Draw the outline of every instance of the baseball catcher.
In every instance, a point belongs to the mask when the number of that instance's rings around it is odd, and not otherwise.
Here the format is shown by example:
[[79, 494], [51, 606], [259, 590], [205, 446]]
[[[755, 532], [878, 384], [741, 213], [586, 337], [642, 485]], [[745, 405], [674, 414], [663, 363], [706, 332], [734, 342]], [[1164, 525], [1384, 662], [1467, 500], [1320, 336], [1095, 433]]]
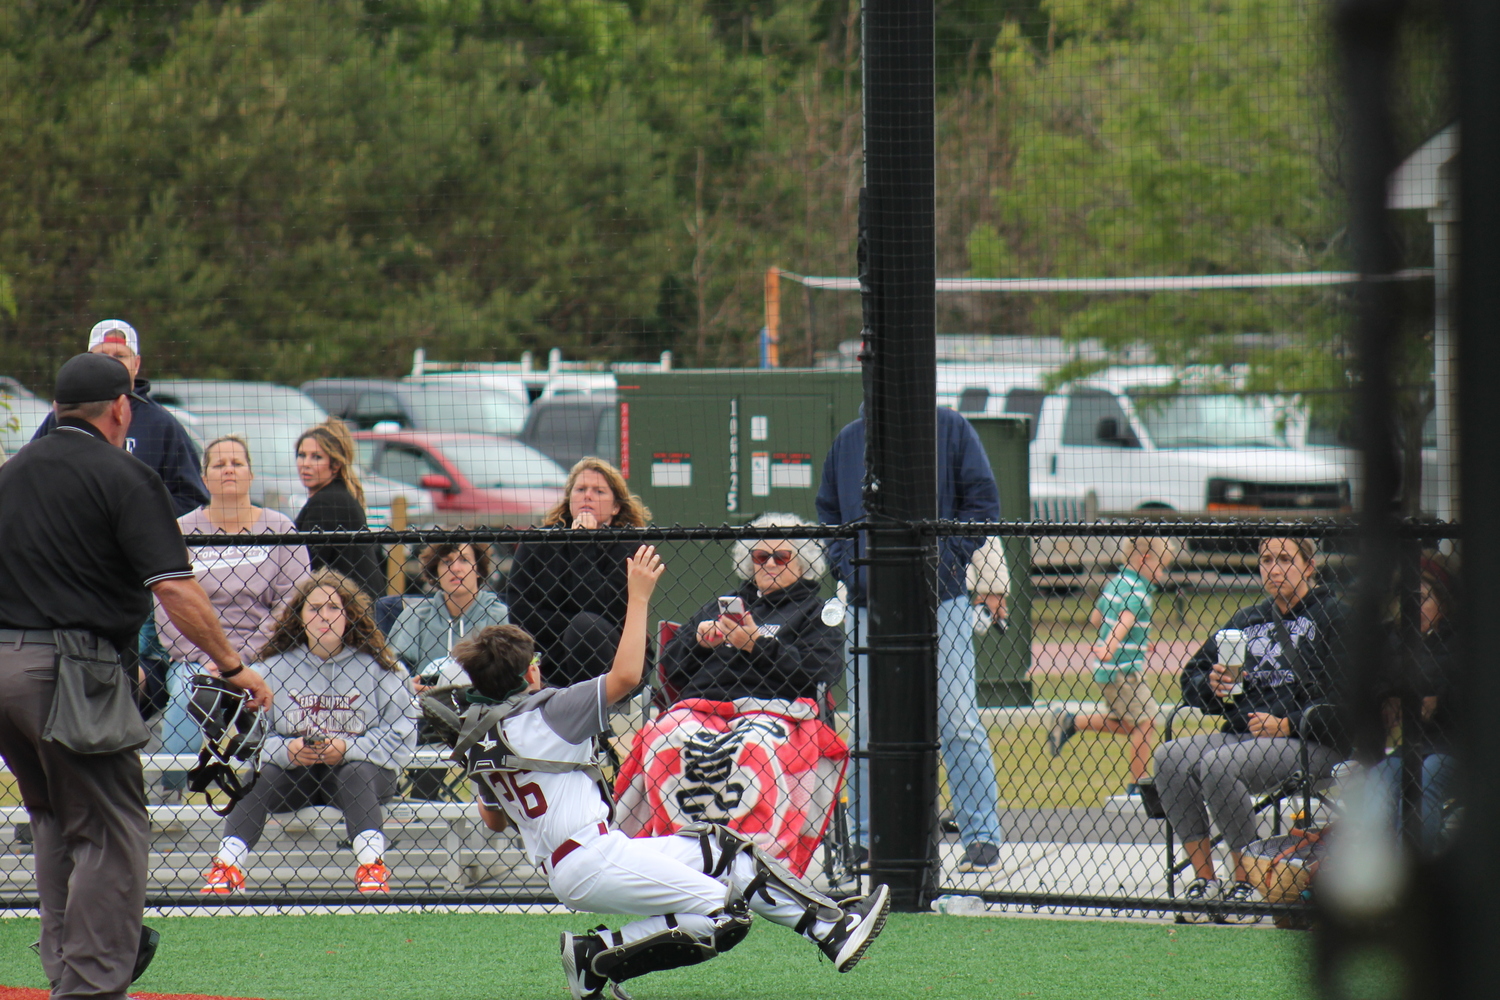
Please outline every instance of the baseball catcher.
[[494, 831], [513, 823], [559, 900], [575, 910], [642, 916], [634, 923], [561, 936], [561, 961], [573, 1000], [630, 1000], [620, 983], [646, 973], [700, 963], [728, 950], [747, 935], [754, 914], [791, 929], [816, 945], [841, 973], [851, 971], [883, 927], [890, 902], [883, 884], [868, 896], [837, 902], [817, 892], [740, 834], [713, 824], [694, 824], [670, 836], [631, 839], [614, 827], [611, 794], [600, 767], [595, 738], [606, 731], [609, 707], [639, 688], [645, 660], [648, 603], [664, 568], [653, 546], [641, 546], [627, 562], [628, 602], [623, 632], [609, 673], [560, 689], [543, 689], [532, 637], [515, 626], [491, 626], [457, 644], [452, 653], [474, 685], [457, 714], [439, 698], [423, 697], [424, 712], [454, 748], [453, 759], [465, 766], [478, 791], [480, 818]]

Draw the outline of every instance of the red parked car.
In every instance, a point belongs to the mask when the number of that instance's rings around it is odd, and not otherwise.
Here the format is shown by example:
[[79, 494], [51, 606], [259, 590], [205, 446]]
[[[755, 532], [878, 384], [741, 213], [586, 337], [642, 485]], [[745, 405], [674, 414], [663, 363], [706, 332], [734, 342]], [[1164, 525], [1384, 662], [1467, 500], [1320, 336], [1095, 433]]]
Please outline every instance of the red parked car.
[[440, 522], [470, 526], [524, 526], [539, 524], [544, 514], [561, 498], [568, 472], [547, 456], [511, 438], [474, 433], [408, 431], [355, 431], [362, 466], [382, 476], [430, 491]]

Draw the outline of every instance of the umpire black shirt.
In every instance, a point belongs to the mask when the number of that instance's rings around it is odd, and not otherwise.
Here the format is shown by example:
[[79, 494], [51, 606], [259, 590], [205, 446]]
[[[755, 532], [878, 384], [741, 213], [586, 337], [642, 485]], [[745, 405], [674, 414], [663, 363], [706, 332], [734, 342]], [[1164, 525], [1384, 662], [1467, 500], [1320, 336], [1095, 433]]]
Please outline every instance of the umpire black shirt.
[[91, 423], [65, 417], [51, 433], [26, 445], [0, 467], [0, 627], [23, 629], [81, 628], [109, 638], [119, 649], [134, 649], [137, 634], [153, 607], [148, 587], [159, 580], [194, 576], [169, 493], [156, 473], [126, 451], [111, 445]]

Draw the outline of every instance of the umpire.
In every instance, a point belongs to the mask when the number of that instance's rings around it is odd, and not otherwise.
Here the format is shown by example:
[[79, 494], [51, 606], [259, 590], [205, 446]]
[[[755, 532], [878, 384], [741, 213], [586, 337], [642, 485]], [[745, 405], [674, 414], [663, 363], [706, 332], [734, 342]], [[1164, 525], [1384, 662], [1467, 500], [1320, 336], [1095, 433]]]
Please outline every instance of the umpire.
[[[156, 473], [122, 449], [131, 421], [131, 378], [124, 364], [104, 354], [83, 354], [66, 361], [56, 377], [54, 431], [22, 448], [0, 468], [0, 752], [17, 780], [31, 821], [41, 918], [40, 957], [54, 997], [125, 1000], [142, 940], [149, 828], [139, 748], [146, 730], [133, 710], [111, 716], [123, 735], [113, 743], [87, 747], [89, 727], [109, 731], [96, 707], [106, 702], [118, 710], [135, 672], [135, 638], [152, 607], [151, 592], [188, 639], [210, 656], [228, 682], [249, 692], [260, 708], [269, 708], [272, 694], [259, 674], [243, 666], [196, 579], [165, 487]], [[102, 673], [73, 686], [79, 665], [107, 664]]]

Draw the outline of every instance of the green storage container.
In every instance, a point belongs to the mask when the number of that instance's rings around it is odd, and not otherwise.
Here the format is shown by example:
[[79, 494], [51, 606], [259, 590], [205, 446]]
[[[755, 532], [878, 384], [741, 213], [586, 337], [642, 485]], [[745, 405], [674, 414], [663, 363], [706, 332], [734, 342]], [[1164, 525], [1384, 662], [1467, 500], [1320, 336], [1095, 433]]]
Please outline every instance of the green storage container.
[[[766, 512], [789, 512], [816, 523], [815, 499], [825, 457], [835, 435], [858, 414], [863, 392], [859, 373], [788, 369], [750, 370], [692, 370], [621, 375], [619, 389], [620, 463], [632, 490], [649, 506], [654, 525], [740, 525]], [[980, 704], [985, 707], [1031, 705], [1029, 542], [1014, 538], [1005, 546], [1013, 583], [1009, 603], [1011, 627], [1002, 639], [992, 631], [976, 639]], [[662, 547], [668, 573], [653, 603], [653, 614], [663, 620], [683, 622], [707, 600], [738, 587], [728, 542], [673, 542]], [[1027, 417], [971, 417], [997, 477], [1004, 517], [1023, 520], [1029, 517]], [[832, 597], [835, 584], [830, 573], [824, 580], [825, 594]]]
[[[978, 696], [981, 707], [1029, 706], [1033, 703], [1030, 677], [1032, 633], [1031, 614], [1033, 595], [1030, 576], [1030, 540], [1016, 537], [1004, 542], [1012, 587], [1008, 602], [1010, 627], [1002, 638], [993, 630], [976, 637]], [[969, 416], [982, 442], [998, 484], [1003, 520], [1030, 520], [1029, 481], [1029, 416]]]
[[[635, 373], [619, 376], [619, 423], [621, 467], [633, 491], [647, 503], [655, 525], [739, 525], [767, 512], [790, 512], [816, 524], [815, 499], [826, 454], [839, 430], [857, 416], [863, 392], [859, 373], [788, 369], [737, 369]], [[683, 621], [708, 599], [738, 586], [727, 542], [668, 543], [662, 553], [669, 570], [652, 608], [664, 620]], [[833, 595], [832, 576], [825, 580], [826, 593]]]

